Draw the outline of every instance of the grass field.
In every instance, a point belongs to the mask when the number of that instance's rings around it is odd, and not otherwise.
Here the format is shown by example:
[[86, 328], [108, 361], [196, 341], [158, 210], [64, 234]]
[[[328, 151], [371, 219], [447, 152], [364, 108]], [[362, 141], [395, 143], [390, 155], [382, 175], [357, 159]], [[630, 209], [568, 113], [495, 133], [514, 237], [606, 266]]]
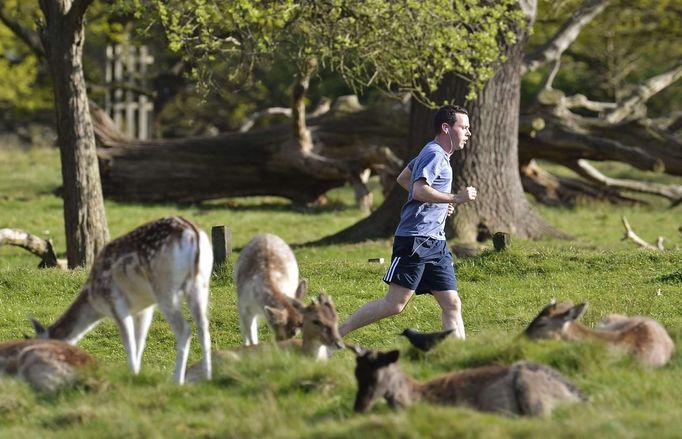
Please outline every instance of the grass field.
[[[407, 326], [429, 331], [440, 328], [440, 312], [434, 300], [428, 296], [415, 298], [403, 313], [352, 333], [345, 339], [368, 347], [403, 350], [402, 367], [421, 379], [446, 371], [486, 364], [528, 359], [549, 364], [574, 380], [590, 397], [588, 404], [560, 408], [548, 419], [509, 418], [458, 408], [419, 405], [403, 411], [392, 411], [383, 403], [364, 416], [352, 412], [355, 389], [353, 354], [347, 351], [337, 352], [327, 364], [317, 364], [294, 354], [272, 349], [217, 368], [214, 382], [177, 387], [170, 382], [174, 361], [174, 337], [163, 317], [155, 315], [139, 377], [131, 376], [116, 326], [107, 320], [78, 344], [97, 358], [100, 368], [81, 386], [52, 395], [36, 394], [27, 384], [10, 378], [0, 378], [0, 437], [490, 437], [679, 437], [682, 430], [682, 360], [678, 352], [662, 370], [650, 370], [592, 343], [529, 342], [516, 336], [552, 297], [590, 302], [583, 320], [590, 326], [609, 312], [650, 315], [665, 325], [678, 345], [682, 338], [682, 207], [670, 209], [654, 199], [649, 207], [624, 207], [583, 202], [573, 209], [537, 208], [553, 224], [577, 238], [573, 241], [513, 241], [510, 250], [456, 261], [468, 339], [463, 342], [450, 340], [425, 356], [412, 356], [405, 340], [396, 334]], [[352, 207], [351, 189], [333, 190], [328, 207], [301, 210], [278, 198], [229, 199], [198, 205], [106, 203], [110, 234], [115, 238], [147, 220], [180, 213], [206, 229], [219, 223], [230, 226], [237, 250], [258, 232], [274, 232], [290, 243], [305, 243], [354, 223], [364, 215]], [[53, 240], [58, 252], [65, 252], [61, 200], [50, 193], [60, 183], [59, 158], [54, 149], [17, 150], [0, 148], [0, 227], [16, 227]], [[24, 250], [0, 246], [0, 340], [17, 339], [30, 332], [28, 313], [48, 324], [68, 307], [85, 279], [87, 271], [37, 270], [38, 259]], [[380, 297], [387, 290], [381, 279], [386, 266], [366, 263], [368, 258], [390, 258], [390, 239], [356, 244], [299, 248], [295, 250], [303, 277], [309, 278], [311, 294], [324, 289], [333, 297], [342, 320], [368, 300]], [[214, 350], [240, 344], [235, 293], [230, 266], [215, 273], [211, 287], [210, 326]], [[667, 252], [647, 252], [622, 239], [621, 215], [625, 215], [640, 236], [652, 243], [659, 234], [665, 236]], [[611, 175], [626, 176], [632, 172], [607, 163]], [[199, 348], [193, 342], [190, 364], [200, 359]], [[658, 180], [682, 184], [681, 180], [656, 176]]]

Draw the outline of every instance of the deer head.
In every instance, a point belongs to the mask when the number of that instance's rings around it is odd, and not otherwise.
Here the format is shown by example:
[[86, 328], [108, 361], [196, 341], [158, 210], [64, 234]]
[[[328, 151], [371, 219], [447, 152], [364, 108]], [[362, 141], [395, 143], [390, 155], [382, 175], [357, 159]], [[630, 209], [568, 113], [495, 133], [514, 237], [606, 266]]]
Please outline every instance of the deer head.
[[321, 293], [318, 298], [313, 299], [311, 304], [305, 306], [300, 302], [294, 302], [294, 306], [301, 315], [303, 320], [302, 326], [303, 340], [303, 346], [304, 350], [315, 349], [321, 346], [342, 349], [344, 345], [341, 337], [338, 331], [338, 316], [334, 305], [330, 297], [326, 293]]
[[529, 325], [525, 331], [525, 335], [532, 339], [560, 339], [567, 323], [574, 321], [581, 317], [587, 307], [587, 303], [583, 303], [573, 306], [572, 302], [555, 303], [553, 302], [543, 308], [543, 309], [538, 315]]
[[356, 354], [356, 363], [355, 374], [358, 386], [354, 407], [354, 411], [359, 412], [365, 412], [369, 410], [377, 400], [383, 397], [390, 399], [394, 389], [391, 388], [391, 381], [392, 374], [389, 366], [397, 362], [401, 353], [397, 349], [389, 352], [382, 352], [364, 349], [358, 346], [352, 345], [347, 345], [348, 348]]
[[302, 301], [306, 294], [307, 290], [307, 280], [303, 279], [298, 286], [294, 298], [290, 298], [286, 296], [282, 296], [285, 301], [282, 308], [277, 308], [269, 306], [264, 306], [265, 316], [274, 333], [277, 340], [285, 340], [296, 336], [303, 325], [303, 318], [301, 314], [298, 310], [305, 307]]

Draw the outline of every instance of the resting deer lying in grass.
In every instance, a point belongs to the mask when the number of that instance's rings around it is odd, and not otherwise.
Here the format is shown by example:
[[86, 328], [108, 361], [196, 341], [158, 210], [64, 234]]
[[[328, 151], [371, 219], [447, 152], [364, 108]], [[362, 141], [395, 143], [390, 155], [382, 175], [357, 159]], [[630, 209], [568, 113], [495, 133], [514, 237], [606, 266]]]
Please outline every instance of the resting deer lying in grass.
[[587, 304], [583, 303], [575, 306], [568, 302], [558, 304], [550, 302], [530, 324], [525, 332], [527, 336], [533, 339], [548, 338], [552, 339], [581, 340], [587, 339], [600, 340], [609, 345], [633, 354], [637, 360], [644, 364], [655, 367], [660, 367], [668, 362], [674, 350], [674, 343], [664, 328], [653, 319], [639, 316], [635, 317], [630, 317], [614, 314], [607, 316], [598, 326], [595, 330], [586, 327], [576, 320], [585, 312]]
[[112, 317], [120, 329], [123, 343], [127, 353], [129, 366], [135, 375], [139, 372], [147, 334], [157, 304], [174, 332], [176, 340], [176, 360], [174, 378], [176, 383], [183, 384], [191, 334], [191, 326], [182, 315], [182, 297], [187, 300], [191, 314], [196, 322], [203, 355], [202, 367], [205, 378], [211, 378], [210, 343], [207, 315], [209, 278], [211, 274], [213, 258], [212, 249], [206, 234], [189, 221], [179, 217], [171, 217], [150, 222], [107, 244], [97, 256], [91, 269], [90, 274], [79, 295], [63, 315], [47, 329], [35, 320], [33, 324], [39, 337], [62, 340], [74, 344], [105, 317]]
[[[303, 317], [302, 332], [302, 338], [282, 340], [277, 343], [280, 348], [296, 350], [319, 361], [326, 361], [328, 357], [328, 349], [340, 349], [344, 347], [342, 339], [338, 331], [338, 316], [331, 298], [322, 292], [317, 299], [313, 299], [312, 303], [306, 306], [299, 302], [294, 302], [294, 306]], [[221, 359], [232, 360], [238, 360], [241, 352], [251, 352], [265, 345], [250, 345], [238, 347], [233, 349], [214, 352], [213, 358], [214, 364]], [[187, 381], [197, 381], [201, 379], [199, 364], [196, 364], [187, 369]]]
[[583, 393], [567, 379], [550, 367], [533, 363], [519, 362], [509, 366], [493, 365], [449, 373], [425, 382], [419, 382], [405, 373], [397, 363], [399, 351], [382, 352], [362, 349], [356, 346], [348, 346], [357, 354], [355, 374], [358, 384], [358, 390], [354, 406], [355, 412], [367, 412], [379, 398], [385, 398], [391, 407], [406, 407], [423, 400], [435, 404], [467, 406], [477, 410], [512, 415], [536, 416], [549, 414], [558, 404], [582, 401], [586, 399]]
[[240, 318], [240, 326], [245, 345], [254, 345], [258, 343], [258, 317], [264, 315], [277, 340], [283, 340], [293, 337], [302, 326], [302, 317], [294, 306], [294, 301], [302, 299], [306, 292], [307, 284], [304, 280], [299, 283], [299, 270], [294, 254], [286, 243], [274, 234], [260, 234], [253, 238], [242, 250], [235, 265], [234, 274], [238, 298], [238, 306]]
[[94, 359], [88, 354], [80, 349], [62, 341], [54, 340], [38, 340], [33, 339], [7, 342], [0, 344], [0, 375], [15, 375], [27, 381], [31, 386], [40, 391], [51, 392], [71, 384], [77, 380], [80, 372], [95, 365]]

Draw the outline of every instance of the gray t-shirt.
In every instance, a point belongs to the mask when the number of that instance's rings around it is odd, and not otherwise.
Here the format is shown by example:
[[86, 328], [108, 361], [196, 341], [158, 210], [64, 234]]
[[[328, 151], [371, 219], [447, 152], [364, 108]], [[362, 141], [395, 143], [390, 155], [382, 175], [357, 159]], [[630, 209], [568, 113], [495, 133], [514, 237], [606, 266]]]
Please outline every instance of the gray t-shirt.
[[452, 169], [450, 165], [449, 157], [441, 147], [434, 140], [425, 145], [417, 157], [410, 162], [408, 166], [412, 173], [407, 202], [402, 207], [400, 223], [396, 231], [395, 236], [425, 236], [441, 240], [445, 240], [444, 227], [447, 216], [447, 203], [424, 203], [413, 199], [413, 184], [420, 179], [425, 179], [428, 185], [441, 192], [450, 193], [452, 189]]

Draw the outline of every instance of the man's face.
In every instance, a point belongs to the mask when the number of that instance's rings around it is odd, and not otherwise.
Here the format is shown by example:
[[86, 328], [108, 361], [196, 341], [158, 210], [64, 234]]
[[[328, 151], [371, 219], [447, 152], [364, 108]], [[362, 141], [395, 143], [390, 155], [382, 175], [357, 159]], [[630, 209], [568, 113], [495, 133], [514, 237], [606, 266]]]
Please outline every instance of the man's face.
[[463, 149], [465, 145], [471, 136], [470, 128], [469, 123], [469, 119], [468, 115], [460, 113], [455, 113], [456, 121], [450, 129], [449, 135], [451, 136], [452, 143], [455, 149], [459, 150]]

